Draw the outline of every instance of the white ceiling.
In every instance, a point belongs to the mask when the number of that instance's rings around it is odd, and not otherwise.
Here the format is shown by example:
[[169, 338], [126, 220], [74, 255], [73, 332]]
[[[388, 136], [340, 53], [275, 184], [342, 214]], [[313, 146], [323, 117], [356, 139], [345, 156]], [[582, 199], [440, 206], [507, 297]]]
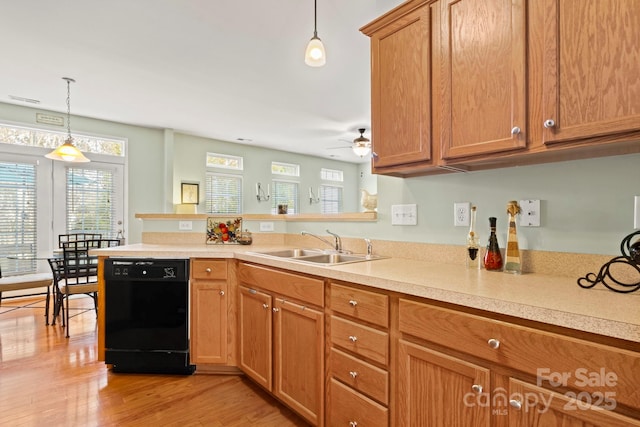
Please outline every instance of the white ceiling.
[[[313, 0], [4, 0], [0, 28], [3, 62], [0, 68], [0, 101], [65, 112], [66, 84], [61, 77], [72, 77], [78, 82], [71, 86], [71, 114], [150, 127], [164, 128], [205, 137], [235, 142], [240, 138], [253, 140], [249, 144], [352, 162], [369, 161], [355, 156], [348, 147], [360, 127], [370, 128], [370, 64], [369, 39], [359, 32], [359, 28], [402, 2], [398, 0], [318, 0], [318, 35], [325, 43], [328, 63], [320, 69], [304, 65], [304, 50], [313, 33]], [[10, 100], [10, 95], [39, 100], [39, 105]]]

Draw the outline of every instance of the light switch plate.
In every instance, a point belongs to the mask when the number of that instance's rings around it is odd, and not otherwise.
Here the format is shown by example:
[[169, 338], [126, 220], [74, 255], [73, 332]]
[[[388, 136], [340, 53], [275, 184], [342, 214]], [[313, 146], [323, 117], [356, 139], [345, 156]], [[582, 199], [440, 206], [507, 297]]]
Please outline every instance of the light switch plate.
[[392, 225], [417, 225], [417, 204], [408, 204], [404, 205], [391, 205], [391, 215]]
[[520, 216], [520, 226], [527, 227], [539, 227], [541, 214], [540, 209], [540, 200], [520, 200], [519, 203], [521, 209]]
[[270, 232], [274, 231], [274, 223], [272, 222], [260, 222], [259, 227], [260, 231], [263, 232]]

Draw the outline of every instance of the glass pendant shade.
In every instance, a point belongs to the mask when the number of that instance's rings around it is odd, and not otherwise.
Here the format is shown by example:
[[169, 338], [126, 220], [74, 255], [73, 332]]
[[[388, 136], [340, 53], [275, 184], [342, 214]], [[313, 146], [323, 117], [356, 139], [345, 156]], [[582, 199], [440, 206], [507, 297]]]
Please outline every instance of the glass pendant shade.
[[326, 61], [326, 54], [324, 46], [321, 40], [314, 34], [314, 36], [309, 42], [306, 49], [305, 56], [305, 63], [309, 66], [315, 67], [319, 67], [325, 65]]
[[363, 157], [369, 154], [370, 152], [370, 147], [367, 146], [362, 144], [354, 144], [353, 146], [353, 150], [355, 154], [361, 157]]
[[369, 139], [364, 136], [365, 128], [361, 128], [357, 130], [360, 132], [360, 136], [353, 140], [352, 148], [355, 154], [361, 157], [363, 157], [369, 154], [371, 149], [371, 143]]
[[45, 157], [54, 160], [69, 162], [83, 163], [90, 162], [88, 158], [84, 156], [82, 152], [73, 145], [73, 139], [71, 135], [70, 116], [70, 83], [75, 81], [74, 79], [66, 77], [62, 77], [67, 83], [67, 96], [66, 100], [67, 108], [67, 138], [64, 143], [51, 152], [45, 155]]
[[82, 152], [73, 145], [73, 140], [69, 137], [64, 143], [48, 154], [44, 157], [54, 160], [59, 160], [69, 162], [75, 162], [80, 163], [91, 162], [88, 158], [84, 156]]

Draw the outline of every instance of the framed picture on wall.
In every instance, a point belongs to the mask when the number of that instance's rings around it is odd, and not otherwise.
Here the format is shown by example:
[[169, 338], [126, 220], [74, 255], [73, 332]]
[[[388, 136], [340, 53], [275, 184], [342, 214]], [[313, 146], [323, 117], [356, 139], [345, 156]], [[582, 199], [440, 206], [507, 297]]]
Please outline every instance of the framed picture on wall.
[[181, 183], [181, 204], [199, 204], [199, 184], [193, 183]]

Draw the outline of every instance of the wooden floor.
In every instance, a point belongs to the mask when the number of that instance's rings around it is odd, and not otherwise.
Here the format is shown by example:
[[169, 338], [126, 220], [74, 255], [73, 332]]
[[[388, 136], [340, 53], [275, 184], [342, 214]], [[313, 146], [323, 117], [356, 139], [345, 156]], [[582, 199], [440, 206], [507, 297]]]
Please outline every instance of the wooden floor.
[[195, 375], [186, 376], [136, 374], [114, 374], [101, 362], [97, 362], [96, 323], [95, 312], [82, 310], [93, 306], [89, 297], [72, 300], [71, 338], [67, 339], [61, 324], [45, 326], [43, 298], [32, 298], [4, 299], [0, 308], [0, 426], [239, 426], [307, 426], [303, 421], [245, 378], [240, 376]]

